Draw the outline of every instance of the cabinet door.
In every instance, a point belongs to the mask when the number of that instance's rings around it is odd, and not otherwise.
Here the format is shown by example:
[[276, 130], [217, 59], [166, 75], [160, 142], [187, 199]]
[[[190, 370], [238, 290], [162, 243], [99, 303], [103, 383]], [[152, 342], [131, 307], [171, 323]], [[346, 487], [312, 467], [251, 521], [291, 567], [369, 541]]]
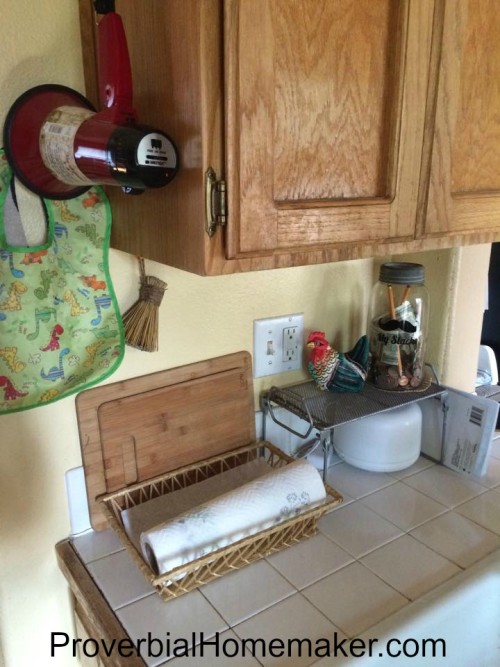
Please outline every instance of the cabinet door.
[[298, 249], [310, 250], [326, 245], [336, 247], [414, 238], [419, 179], [423, 139], [434, 0], [225, 0], [226, 170], [230, 219], [227, 234], [228, 257], [242, 257]]
[[439, 79], [436, 102], [436, 117], [431, 160], [431, 171], [428, 204], [424, 230], [428, 234], [463, 234], [476, 231], [500, 232], [500, 8], [498, 0], [448, 0], [440, 5], [441, 14], [442, 45], [439, 63]]

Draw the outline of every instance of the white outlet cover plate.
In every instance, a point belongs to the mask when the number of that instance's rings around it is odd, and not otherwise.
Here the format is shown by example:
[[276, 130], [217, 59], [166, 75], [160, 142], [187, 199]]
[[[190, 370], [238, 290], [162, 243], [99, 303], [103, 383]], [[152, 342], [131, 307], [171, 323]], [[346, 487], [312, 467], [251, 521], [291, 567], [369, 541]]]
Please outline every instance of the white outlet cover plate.
[[[259, 377], [286, 372], [292, 370], [298, 370], [302, 368], [303, 362], [304, 330], [304, 315], [300, 313], [271, 318], [254, 320], [254, 342], [253, 371], [254, 377]], [[288, 344], [284, 339], [285, 330], [290, 332], [292, 338], [288, 337]], [[284, 342], [289, 348], [285, 348]]]

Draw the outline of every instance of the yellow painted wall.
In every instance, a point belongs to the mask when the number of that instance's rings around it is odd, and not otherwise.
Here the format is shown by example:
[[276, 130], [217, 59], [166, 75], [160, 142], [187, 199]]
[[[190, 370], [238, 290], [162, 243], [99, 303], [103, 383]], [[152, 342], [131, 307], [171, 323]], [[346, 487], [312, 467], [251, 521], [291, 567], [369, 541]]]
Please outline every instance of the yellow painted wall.
[[[6, 667], [68, 667], [67, 660], [49, 658], [50, 631], [73, 633], [68, 589], [55, 561], [54, 544], [69, 533], [64, 477], [65, 471], [81, 464], [73, 397], [41, 408], [0, 418], [0, 662]], [[340, 348], [348, 347], [363, 330], [370, 288], [377, 273], [378, 262], [361, 261], [221, 277], [203, 278], [148, 262], [147, 270], [170, 284], [160, 312], [160, 351], [151, 355], [128, 348], [121, 368], [110, 378], [110, 382], [244, 349], [251, 350], [253, 319], [304, 311], [306, 330], [322, 327]], [[0, 69], [0, 123], [14, 100], [29, 87], [48, 82], [64, 84], [83, 92], [77, 6], [76, 0], [18, 0], [2, 3], [2, 27]], [[478, 259], [474, 249], [418, 255], [427, 268], [427, 281], [436, 309], [432, 318], [430, 356], [439, 367], [446, 367], [446, 353], [453, 341], [453, 328], [448, 327], [450, 308], [460, 306], [462, 298], [456, 292], [461, 263]], [[112, 250], [110, 260], [111, 272], [122, 310], [137, 298], [138, 270], [134, 257]], [[468, 307], [462, 342], [478, 343], [478, 317], [482, 315], [481, 297]], [[300, 372], [255, 381], [255, 396], [272, 383], [288, 383], [304, 377]], [[460, 365], [454, 364], [458, 383], [470, 387], [471, 375], [469, 370], [460, 378]], [[482, 272], [475, 282], [485, 281]], [[448, 279], [455, 269], [453, 284]]]

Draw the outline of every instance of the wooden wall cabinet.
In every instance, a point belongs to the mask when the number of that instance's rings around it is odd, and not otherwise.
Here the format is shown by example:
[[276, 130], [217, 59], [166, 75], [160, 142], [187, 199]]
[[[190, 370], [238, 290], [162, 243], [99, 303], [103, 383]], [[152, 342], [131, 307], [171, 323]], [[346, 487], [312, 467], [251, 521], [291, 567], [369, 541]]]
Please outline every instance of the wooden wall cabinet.
[[429, 193], [427, 211], [423, 222], [422, 233], [429, 236], [492, 230], [499, 234], [500, 229], [500, 7], [496, 0], [447, 0], [442, 3], [436, 26], [437, 32], [442, 34], [439, 73], [435, 96], [435, 125], [431, 155]]
[[[113, 211], [112, 247], [203, 275], [291, 266], [492, 241], [500, 238], [499, 20], [494, 0], [168, 0], [116, 0], [116, 7], [125, 25], [134, 79], [134, 101], [141, 121], [165, 130], [179, 146], [182, 167], [172, 185], [132, 197], [109, 187]], [[95, 48], [95, 19], [92, 0], [79, 0], [87, 94], [98, 105]], [[224, 184], [226, 223], [209, 236], [206, 226], [206, 175], [209, 167]]]

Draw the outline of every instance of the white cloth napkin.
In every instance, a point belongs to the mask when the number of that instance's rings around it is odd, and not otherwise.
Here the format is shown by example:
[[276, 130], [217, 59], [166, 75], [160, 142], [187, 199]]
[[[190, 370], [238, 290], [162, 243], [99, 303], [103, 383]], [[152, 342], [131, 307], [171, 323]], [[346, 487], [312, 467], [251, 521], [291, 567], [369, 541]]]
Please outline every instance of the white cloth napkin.
[[140, 543], [145, 559], [156, 573], [162, 574], [214, 551], [272, 526], [296, 515], [325, 499], [326, 493], [320, 474], [311, 464], [303, 460], [294, 462], [260, 477], [236, 489], [185, 512], [173, 519], [142, 533]]

